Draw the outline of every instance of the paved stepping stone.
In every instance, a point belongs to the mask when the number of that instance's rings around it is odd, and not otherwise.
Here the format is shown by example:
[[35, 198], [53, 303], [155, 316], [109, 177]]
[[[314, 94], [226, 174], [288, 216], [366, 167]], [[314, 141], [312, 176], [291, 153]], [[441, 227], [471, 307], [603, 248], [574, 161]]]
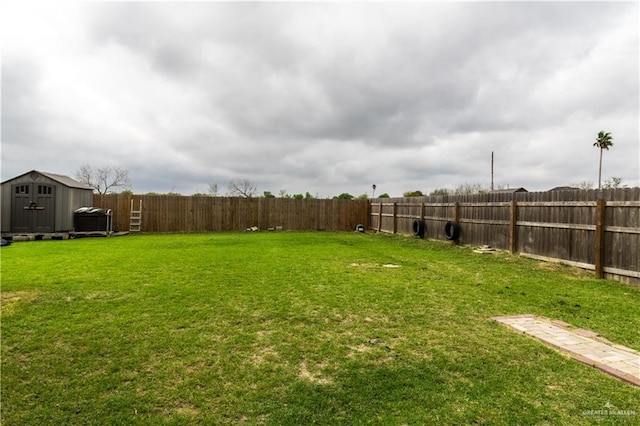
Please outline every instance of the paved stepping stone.
[[572, 328], [570, 324], [558, 320], [554, 321], [532, 315], [509, 316], [495, 317], [493, 319], [513, 329], [535, 338], [554, 349], [564, 352], [572, 358], [584, 363], [598, 368], [612, 375], [640, 387], [640, 353], [633, 349], [620, 345], [615, 344], [601, 337], [595, 332], [577, 328]]

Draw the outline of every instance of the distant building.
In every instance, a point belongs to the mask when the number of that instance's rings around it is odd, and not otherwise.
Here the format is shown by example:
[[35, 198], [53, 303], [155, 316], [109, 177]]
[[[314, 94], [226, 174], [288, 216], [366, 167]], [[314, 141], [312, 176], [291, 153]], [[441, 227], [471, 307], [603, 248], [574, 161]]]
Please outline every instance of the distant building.
[[580, 188], [568, 186], [559, 186], [549, 190], [549, 192], [554, 191], [567, 191], [580, 190]]
[[510, 188], [494, 190], [489, 192], [489, 193], [494, 194], [504, 194], [513, 193], [528, 192], [525, 188], [519, 187], [517, 188]]

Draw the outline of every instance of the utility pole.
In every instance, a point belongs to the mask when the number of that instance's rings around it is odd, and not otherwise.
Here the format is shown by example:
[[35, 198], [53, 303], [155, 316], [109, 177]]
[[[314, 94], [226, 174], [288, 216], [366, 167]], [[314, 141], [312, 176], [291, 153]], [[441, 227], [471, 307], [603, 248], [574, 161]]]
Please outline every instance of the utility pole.
[[494, 153], [492, 150], [491, 155], [491, 183], [490, 190], [493, 191], [494, 189]]

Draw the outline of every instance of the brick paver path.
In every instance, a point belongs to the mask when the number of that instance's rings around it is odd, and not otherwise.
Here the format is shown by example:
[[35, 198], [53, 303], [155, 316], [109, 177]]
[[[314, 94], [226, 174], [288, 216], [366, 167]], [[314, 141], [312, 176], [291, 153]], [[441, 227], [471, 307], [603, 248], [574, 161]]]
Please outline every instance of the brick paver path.
[[571, 357], [586, 364], [596, 367], [612, 375], [640, 387], [640, 353], [636, 350], [612, 343], [601, 337], [597, 333], [586, 330], [573, 328], [568, 324], [561, 321], [553, 321], [531, 315], [495, 317], [493, 319], [525, 334], [532, 336], [555, 349], [566, 353]]

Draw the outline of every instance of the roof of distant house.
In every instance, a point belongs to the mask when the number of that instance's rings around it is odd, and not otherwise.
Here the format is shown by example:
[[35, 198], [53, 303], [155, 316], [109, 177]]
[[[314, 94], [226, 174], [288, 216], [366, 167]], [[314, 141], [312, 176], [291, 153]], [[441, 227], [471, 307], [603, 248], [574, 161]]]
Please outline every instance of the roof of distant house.
[[551, 191], [562, 191], [575, 190], [579, 190], [580, 188], [568, 186], [559, 186], [548, 190]]
[[509, 193], [524, 192], [528, 192], [525, 188], [519, 187], [517, 188], [511, 188], [501, 189], [490, 191], [490, 193]]

